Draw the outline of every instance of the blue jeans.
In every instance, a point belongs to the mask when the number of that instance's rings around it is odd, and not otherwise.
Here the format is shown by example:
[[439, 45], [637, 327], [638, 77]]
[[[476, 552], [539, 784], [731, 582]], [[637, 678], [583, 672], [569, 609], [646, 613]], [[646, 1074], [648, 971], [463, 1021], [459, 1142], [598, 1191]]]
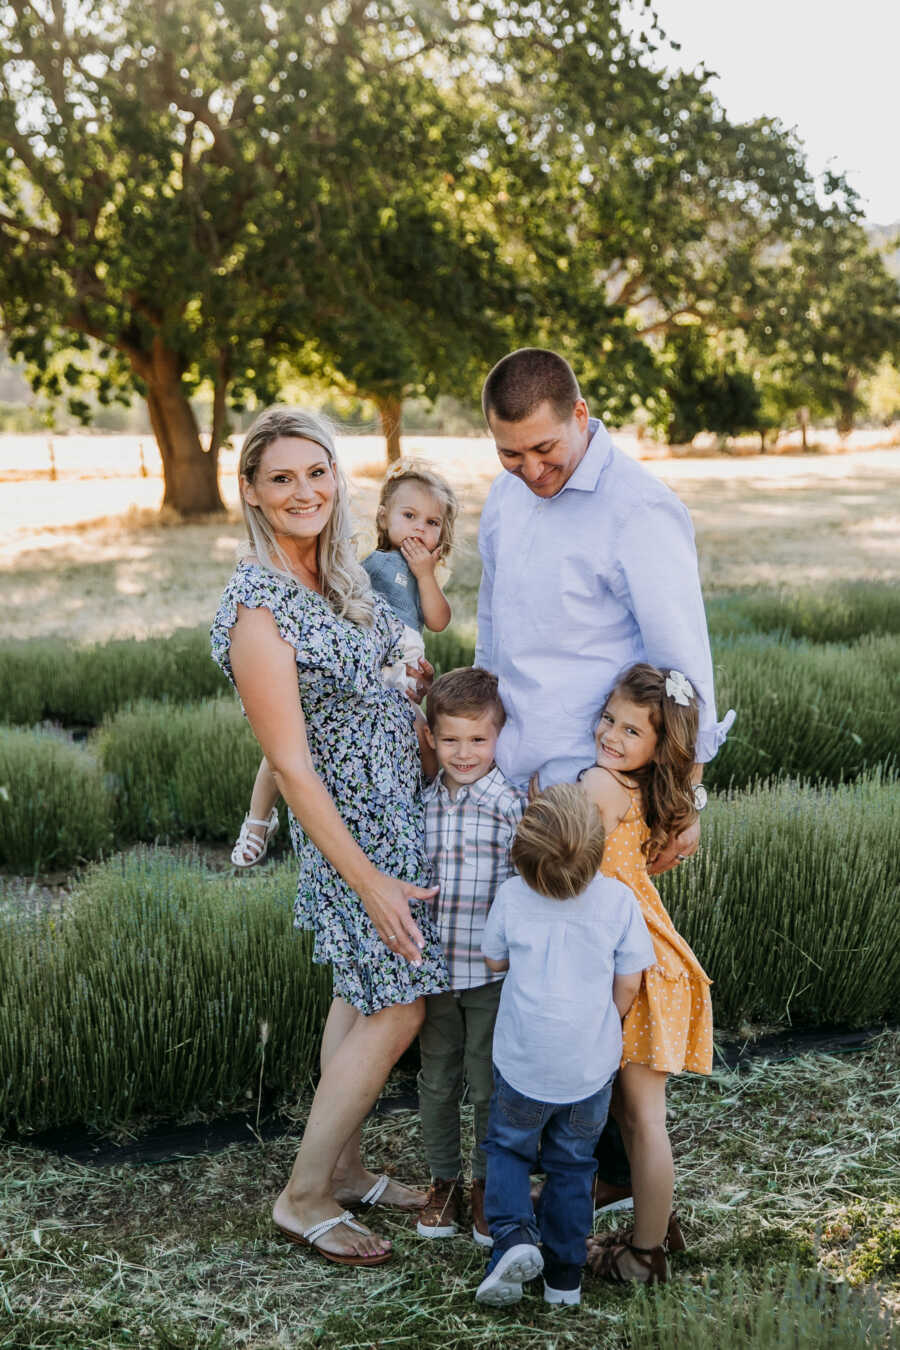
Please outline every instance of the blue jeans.
[[[594, 1149], [606, 1122], [614, 1075], [596, 1094], [575, 1103], [545, 1103], [522, 1095], [504, 1080], [494, 1064], [495, 1089], [490, 1102], [488, 1131], [483, 1146], [488, 1158], [484, 1209], [494, 1242], [489, 1271], [508, 1247], [519, 1242], [542, 1243], [548, 1276], [559, 1266], [579, 1271], [586, 1259], [585, 1235], [591, 1231], [593, 1213], [591, 1186], [596, 1164]], [[530, 1195], [530, 1175], [540, 1157], [547, 1179], [535, 1212]]]

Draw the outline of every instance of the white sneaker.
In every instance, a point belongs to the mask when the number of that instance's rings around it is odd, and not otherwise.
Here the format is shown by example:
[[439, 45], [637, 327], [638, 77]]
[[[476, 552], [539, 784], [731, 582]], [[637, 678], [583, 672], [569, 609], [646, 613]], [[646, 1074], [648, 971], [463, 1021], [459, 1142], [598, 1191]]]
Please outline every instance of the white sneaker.
[[522, 1283], [539, 1275], [543, 1268], [543, 1257], [536, 1245], [519, 1243], [503, 1253], [494, 1269], [486, 1276], [477, 1289], [475, 1297], [478, 1302], [497, 1307], [509, 1306], [522, 1298]]
[[581, 1291], [580, 1286], [574, 1289], [559, 1290], [552, 1288], [544, 1281], [544, 1301], [549, 1304], [564, 1305], [579, 1305], [581, 1301]]

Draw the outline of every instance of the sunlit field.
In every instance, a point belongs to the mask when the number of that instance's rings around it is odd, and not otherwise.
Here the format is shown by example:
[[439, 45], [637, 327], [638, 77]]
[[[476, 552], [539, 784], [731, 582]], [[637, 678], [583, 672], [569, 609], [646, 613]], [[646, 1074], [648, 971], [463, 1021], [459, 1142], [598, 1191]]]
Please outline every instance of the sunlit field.
[[[47, 437], [0, 437], [0, 574], [4, 587], [6, 633], [18, 637], [57, 635], [77, 642], [162, 634], [208, 621], [244, 536], [238, 516], [235, 451], [222, 455], [220, 483], [230, 516], [179, 527], [157, 514], [163, 487], [151, 438], [55, 438], [58, 480], [11, 481], [13, 466], [47, 470]], [[753, 585], [803, 585], [855, 579], [900, 579], [900, 448], [831, 454], [648, 459], [646, 468], [671, 485], [691, 511], [697, 532], [703, 583], [707, 593]], [[478, 516], [498, 464], [489, 439], [409, 436], [403, 451], [427, 459], [452, 482], [462, 501], [461, 525], [449, 593], [456, 624], [473, 622], [479, 570], [476, 544]], [[379, 436], [342, 437], [338, 451], [352, 483], [362, 549], [366, 549], [385, 456]], [[631, 454], [654, 454], [654, 448], [623, 437], [621, 447]], [[138, 475], [140, 445], [148, 477]]]

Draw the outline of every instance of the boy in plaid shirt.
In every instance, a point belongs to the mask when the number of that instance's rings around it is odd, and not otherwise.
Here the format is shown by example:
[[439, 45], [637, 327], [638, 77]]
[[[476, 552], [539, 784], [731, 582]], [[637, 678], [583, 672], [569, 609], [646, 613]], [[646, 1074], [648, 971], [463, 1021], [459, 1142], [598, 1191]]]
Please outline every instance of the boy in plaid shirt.
[[525, 794], [510, 784], [494, 763], [494, 748], [505, 719], [496, 677], [481, 668], [461, 668], [438, 677], [428, 695], [425, 737], [436, 755], [439, 773], [424, 791], [426, 848], [440, 891], [432, 906], [450, 974], [451, 992], [426, 997], [425, 1020], [420, 1034], [421, 1068], [418, 1080], [421, 1128], [432, 1182], [417, 1224], [418, 1235], [429, 1238], [451, 1237], [458, 1231], [462, 1196], [462, 1168], [459, 1109], [465, 1081], [475, 1117], [475, 1145], [472, 1155], [471, 1205], [474, 1241], [488, 1247], [492, 1240], [484, 1215], [486, 1156], [480, 1144], [487, 1130], [489, 1102], [493, 1091], [492, 1042], [503, 977], [488, 970], [480, 946], [489, 909], [499, 886], [514, 873], [508, 854], [526, 801]]

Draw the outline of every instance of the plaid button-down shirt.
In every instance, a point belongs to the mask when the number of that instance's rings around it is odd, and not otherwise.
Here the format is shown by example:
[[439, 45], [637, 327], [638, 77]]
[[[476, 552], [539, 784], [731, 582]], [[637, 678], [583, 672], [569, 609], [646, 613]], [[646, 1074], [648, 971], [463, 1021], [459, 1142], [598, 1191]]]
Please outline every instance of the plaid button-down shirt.
[[472, 988], [503, 978], [503, 974], [488, 971], [481, 950], [482, 935], [489, 908], [500, 885], [514, 873], [508, 854], [526, 802], [526, 795], [509, 783], [497, 767], [469, 786], [462, 786], [452, 801], [440, 773], [424, 790], [426, 850], [432, 866], [432, 880], [441, 887], [432, 908], [449, 970], [452, 991]]

